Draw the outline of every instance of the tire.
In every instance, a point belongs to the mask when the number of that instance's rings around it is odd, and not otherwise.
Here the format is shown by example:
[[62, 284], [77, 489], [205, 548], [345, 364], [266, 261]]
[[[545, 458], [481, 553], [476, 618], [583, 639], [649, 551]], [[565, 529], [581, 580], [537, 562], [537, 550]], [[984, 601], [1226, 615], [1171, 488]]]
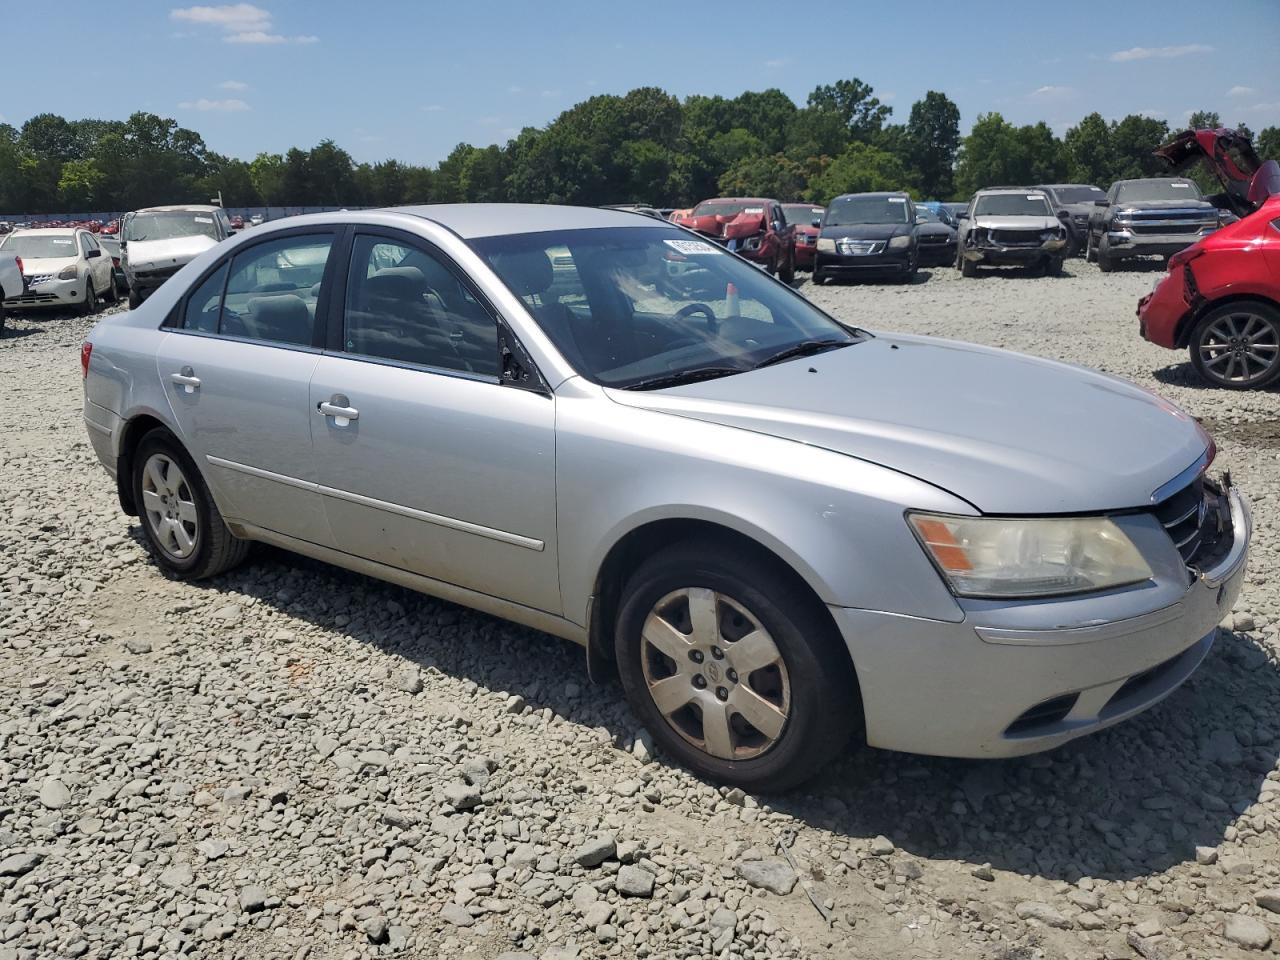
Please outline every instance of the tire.
[[180, 580], [197, 580], [215, 576], [240, 564], [249, 551], [250, 543], [235, 537], [226, 526], [196, 466], [177, 440], [167, 430], [156, 428], [143, 437], [133, 455], [132, 486], [141, 524], [154, 560], [165, 576]]
[[[796, 576], [777, 560], [729, 541], [677, 542], [642, 562], [624, 587], [614, 638], [619, 674], [630, 703], [663, 750], [703, 777], [754, 791], [778, 792], [789, 789], [816, 775], [846, 746], [860, 712], [856, 678], [843, 643], [824, 611]], [[702, 723], [702, 710], [722, 704], [724, 722], [713, 730]], [[765, 731], [749, 723], [735, 705], [753, 713]], [[755, 662], [749, 677], [733, 673], [735, 659], [738, 667]], [[694, 609], [715, 614], [698, 618], [707, 628], [693, 628]], [[660, 651], [648, 638], [659, 637], [674, 657]], [[657, 695], [669, 709], [665, 715], [651, 690], [667, 691]], [[749, 635], [758, 639], [748, 647], [734, 648]]]
[[1044, 271], [1046, 276], [1057, 277], [1062, 276], [1064, 265], [1064, 258], [1060, 257], [1052, 257], [1047, 259], [1044, 264]]
[[789, 285], [793, 284], [796, 276], [796, 268], [795, 264], [794, 251], [789, 255], [785, 268], [780, 271], [779, 278], [784, 282]]
[[976, 277], [977, 273], [977, 264], [960, 255], [960, 268], [962, 276], [968, 278]]
[[90, 316], [98, 312], [99, 304], [97, 293], [90, 275], [86, 275], [86, 288], [80, 311], [81, 315], [86, 316]]
[[119, 292], [115, 280], [114, 273], [110, 273], [108, 278], [106, 300], [108, 303], [115, 304], [119, 302]]
[[1197, 373], [1205, 380], [1213, 385], [1229, 389], [1255, 389], [1267, 386], [1280, 380], [1280, 309], [1262, 301], [1243, 300], [1221, 305], [1208, 311], [1198, 322], [1192, 332], [1188, 346], [1191, 362]]
[[136, 309], [140, 306], [144, 299], [138, 290], [130, 288], [128, 295], [128, 302], [130, 309]]
[[811, 282], [816, 286], [820, 286], [824, 285], [826, 281], [826, 277], [817, 270], [816, 265], [811, 274]]
[[1095, 258], [1100, 271], [1106, 273], [1112, 272], [1115, 267], [1115, 263], [1113, 259], [1109, 254], [1109, 246], [1103, 237], [1099, 242], [1095, 252]]
[[1087, 233], [1086, 246], [1086, 251], [1085, 256], [1087, 262], [1094, 263], [1097, 261], [1097, 253], [1092, 232]]
[[[3, 304], [4, 303], [0, 302], [0, 338], [3, 338], [5, 331], [5, 314]], [[2, 297], [2, 292], [0, 292], [0, 297]]]

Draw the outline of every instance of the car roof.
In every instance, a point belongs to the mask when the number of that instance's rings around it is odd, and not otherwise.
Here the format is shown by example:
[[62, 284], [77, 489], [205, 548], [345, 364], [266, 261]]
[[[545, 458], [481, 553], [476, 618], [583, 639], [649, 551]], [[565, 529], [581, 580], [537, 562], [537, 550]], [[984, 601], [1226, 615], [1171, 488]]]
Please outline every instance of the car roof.
[[904, 191], [875, 191], [873, 192], [849, 193], [839, 195], [833, 199], [842, 199], [850, 197], [909, 197], [908, 193]]
[[412, 215], [440, 224], [465, 239], [572, 229], [618, 227], [653, 227], [657, 222], [653, 217], [629, 211], [564, 205], [503, 203], [476, 203], [472, 204], [432, 204], [387, 208], [386, 212]]
[[1054, 184], [1045, 184], [1039, 185], [1034, 189], [1055, 189], [1073, 187], [1081, 187], [1091, 189], [1100, 190], [1103, 189], [1092, 184], [1082, 183], [1058, 183]]
[[1039, 193], [1043, 195], [1044, 191], [1039, 187], [1015, 187], [995, 187], [983, 188], [977, 191], [978, 194], [1012, 194]]
[[223, 208], [213, 205], [186, 204], [179, 204], [175, 205], [165, 205], [142, 208], [133, 212], [138, 213], [165, 212], [215, 212]]
[[12, 232], [16, 235], [20, 234], [25, 235], [34, 234], [45, 235], [73, 235], [80, 232], [87, 232], [84, 228], [74, 227], [66, 227], [56, 228], [48, 227], [46, 228], [20, 228]]
[[1132, 178], [1115, 181], [1116, 184], [1122, 184], [1146, 182], [1194, 182], [1190, 178], [1181, 176], [1172, 176], [1168, 177], [1158, 177]]

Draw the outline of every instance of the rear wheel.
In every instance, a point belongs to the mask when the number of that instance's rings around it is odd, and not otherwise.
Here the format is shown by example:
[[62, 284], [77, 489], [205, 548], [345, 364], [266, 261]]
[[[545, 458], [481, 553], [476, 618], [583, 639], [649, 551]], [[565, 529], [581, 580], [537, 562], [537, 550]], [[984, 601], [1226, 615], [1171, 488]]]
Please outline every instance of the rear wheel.
[[130, 309], [135, 309], [140, 306], [144, 299], [139, 291], [134, 288], [130, 288], [128, 295], [128, 302]]
[[[0, 302], [0, 337], [4, 337], [5, 323], [5, 316], [3, 304], [4, 303]], [[2, 296], [1, 292], [0, 296]]]
[[167, 430], [156, 429], [144, 436], [133, 455], [133, 490], [144, 532], [156, 563], [166, 575], [176, 579], [193, 580], [214, 576], [239, 564], [247, 554], [251, 544], [232, 535], [222, 518], [199, 472], [183, 448]]
[[780, 279], [789, 285], [794, 282], [796, 272], [794, 251], [793, 249], [786, 261], [785, 266], [780, 270], [779, 275]]
[[1266, 386], [1280, 379], [1280, 309], [1259, 301], [1236, 301], [1210, 310], [1198, 323], [1192, 333], [1189, 345], [1190, 359], [1198, 374], [1211, 384], [1231, 389], [1252, 389]]
[[774, 559], [713, 541], [677, 543], [647, 559], [634, 573], [624, 589], [615, 635], [619, 673], [631, 704], [664, 750], [703, 776], [752, 790], [784, 791], [814, 776], [844, 747], [856, 723], [857, 684], [842, 642], [820, 606], [791, 572]]

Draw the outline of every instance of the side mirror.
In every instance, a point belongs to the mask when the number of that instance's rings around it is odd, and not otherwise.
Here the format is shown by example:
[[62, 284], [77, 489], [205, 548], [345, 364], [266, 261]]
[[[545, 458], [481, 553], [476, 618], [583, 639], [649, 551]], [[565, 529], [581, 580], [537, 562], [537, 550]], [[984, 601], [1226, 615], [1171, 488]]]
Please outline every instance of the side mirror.
[[821, 228], [822, 221], [820, 218], [816, 218], [811, 221], [811, 226], [817, 228]]
[[101, 249], [92, 249], [87, 251], [84, 255], [86, 259], [91, 259], [101, 257], [102, 253]]
[[1062, 221], [1066, 222], [1070, 220], [1070, 215], [1068, 211], [1059, 209], [1057, 212], [1057, 218]]
[[1094, 201], [1094, 205], [1100, 207], [1105, 207], [1110, 205], [1110, 201], [1107, 199], [1100, 199]]
[[781, 221], [777, 220], [771, 221], [771, 226], [774, 232], [781, 232], [783, 228]]

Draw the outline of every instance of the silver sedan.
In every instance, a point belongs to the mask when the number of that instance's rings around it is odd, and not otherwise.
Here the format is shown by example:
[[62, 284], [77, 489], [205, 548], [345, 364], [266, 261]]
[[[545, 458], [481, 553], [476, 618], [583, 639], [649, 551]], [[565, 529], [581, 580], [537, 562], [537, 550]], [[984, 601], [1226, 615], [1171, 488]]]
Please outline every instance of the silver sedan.
[[323, 214], [282, 220], [240, 235], [195, 258], [138, 309], [103, 320], [83, 347], [86, 429], [127, 514], [139, 517], [158, 566], [175, 578], [213, 577], [243, 560], [252, 541], [265, 542], [530, 625], [584, 645], [593, 676], [616, 670], [638, 715], [667, 754], [709, 777], [755, 789], [783, 789], [817, 773], [854, 733], [874, 747], [962, 757], [1003, 757], [1046, 749], [1131, 716], [1167, 696], [1198, 667], [1241, 586], [1252, 523], [1243, 494], [1209, 473], [1214, 446], [1195, 421], [1155, 395], [1100, 373], [967, 344], [870, 332], [826, 314], [790, 288], [706, 239], [629, 212], [547, 206], [461, 205]]

